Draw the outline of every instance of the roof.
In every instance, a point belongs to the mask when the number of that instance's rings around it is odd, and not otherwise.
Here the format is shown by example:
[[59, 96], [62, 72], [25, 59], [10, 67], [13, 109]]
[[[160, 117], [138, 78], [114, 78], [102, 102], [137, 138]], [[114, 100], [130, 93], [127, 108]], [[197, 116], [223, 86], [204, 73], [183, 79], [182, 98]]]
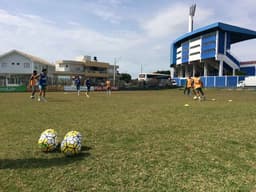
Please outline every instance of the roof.
[[179, 42], [187, 41], [188, 40], [204, 34], [218, 30], [218, 29], [226, 32], [230, 32], [231, 37], [230, 42], [231, 44], [251, 39], [256, 38], [256, 31], [253, 31], [248, 29], [235, 26], [219, 22], [217, 22], [201, 28], [195, 30], [191, 32], [185, 34], [176, 39], [173, 43], [174, 44], [178, 43]]
[[78, 65], [83, 65], [86, 63], [84, 61], [70, 60], [58, 60], [54, 63], [59, 64], [70, 64], [70, 63]]
[[256, 65], [256, 61], [242, 61], [244, 62], [240, 62], [240, 65]]
[[52, 65], [50, 66], [54, 65], [49, 62], [45, 60], [35, 56], [19, 51], [14, 49], [15, 50], [12, 50], [4, 54], [0, 55], [0, 58], [4, 57], [13, 53], [16, 53], [30, 59], [31, 61], [46, 65]]
[[93, 61], [88, 61], [90, 60], [84, 61], [68, 60], [60, 60], [55, 62], [57, 63], [55, 64], [65, 64], [80, 65], [90, 66], [93, 67], [108, 68], [110, 67], [110, 64], [105, 62]]

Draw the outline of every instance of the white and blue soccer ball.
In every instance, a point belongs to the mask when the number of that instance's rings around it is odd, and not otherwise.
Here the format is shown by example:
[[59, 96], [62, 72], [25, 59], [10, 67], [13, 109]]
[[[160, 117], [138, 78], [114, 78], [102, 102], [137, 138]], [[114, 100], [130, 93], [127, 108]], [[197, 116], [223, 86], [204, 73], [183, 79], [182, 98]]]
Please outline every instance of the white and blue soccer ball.
[[38, 145], [41, 151], [46, 152], [50, 152], [56, 150], [57, 146], [58, 146], [57, 133], [54, 129], [48, 129], [42, 132], [38, 141]]
[[79, 154], [81, 152], [82, 144], [82, 135], [77, 131], [69, 131], [65, 136], [62, 142], [61, 143], [61, 152], [66, 156], [73, 156]]

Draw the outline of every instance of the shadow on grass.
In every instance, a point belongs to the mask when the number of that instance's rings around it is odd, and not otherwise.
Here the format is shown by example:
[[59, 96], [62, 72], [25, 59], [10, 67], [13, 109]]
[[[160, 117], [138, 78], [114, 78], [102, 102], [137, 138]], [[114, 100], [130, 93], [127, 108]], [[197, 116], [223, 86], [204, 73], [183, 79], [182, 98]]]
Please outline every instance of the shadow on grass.
[[[41, 168], [47, 168], [52, 167], [61, 166], [74, 163], [78, 161], [84, 160], [86, 158], [90, 156], [89, 150], [91, 150], [91, 147], [87, 147], [85, 146], [83, 147], [82, 148], [82, 152], [77, 155], [70, 157], [63, 156], [59, 157], [49, 158], [37, 158], [17, 159], [0, 159], [0, 170], [3, 169], [22, 169]], [[51, 155], [50, 152], [49, 155]]]
[[92, 149], [92, 147], [86, 146], [82, 146], [81, 151], [88, 151]]

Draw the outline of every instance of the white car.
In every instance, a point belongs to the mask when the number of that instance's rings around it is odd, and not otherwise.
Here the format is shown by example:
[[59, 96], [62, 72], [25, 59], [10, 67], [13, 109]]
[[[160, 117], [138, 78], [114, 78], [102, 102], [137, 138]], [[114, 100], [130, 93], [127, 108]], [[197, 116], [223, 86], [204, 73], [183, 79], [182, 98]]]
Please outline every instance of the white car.
[[239, 81], [239, 83], [237, 85], [238, 88], [242, 88], [246, 86], [245, 85], [244, 81]]
[[172, 79], [171, 82], [172, 87], [173, 86], [177, 86], [177, 84], [176, 80]]

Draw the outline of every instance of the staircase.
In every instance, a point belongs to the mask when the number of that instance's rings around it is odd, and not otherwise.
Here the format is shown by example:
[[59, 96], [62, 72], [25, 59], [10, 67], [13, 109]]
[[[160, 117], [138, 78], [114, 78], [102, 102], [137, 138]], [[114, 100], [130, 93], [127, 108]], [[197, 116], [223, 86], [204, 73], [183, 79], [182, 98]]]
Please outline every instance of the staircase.
[[235, 57], [228, 51], [226, 51], [226, 55], [222, 54], [218, 54], [217, 56], [217, 60], [222, 60], [227, 64], [234, 69], [238, 69], [240, 68], [240, 64], [239, 60]]

